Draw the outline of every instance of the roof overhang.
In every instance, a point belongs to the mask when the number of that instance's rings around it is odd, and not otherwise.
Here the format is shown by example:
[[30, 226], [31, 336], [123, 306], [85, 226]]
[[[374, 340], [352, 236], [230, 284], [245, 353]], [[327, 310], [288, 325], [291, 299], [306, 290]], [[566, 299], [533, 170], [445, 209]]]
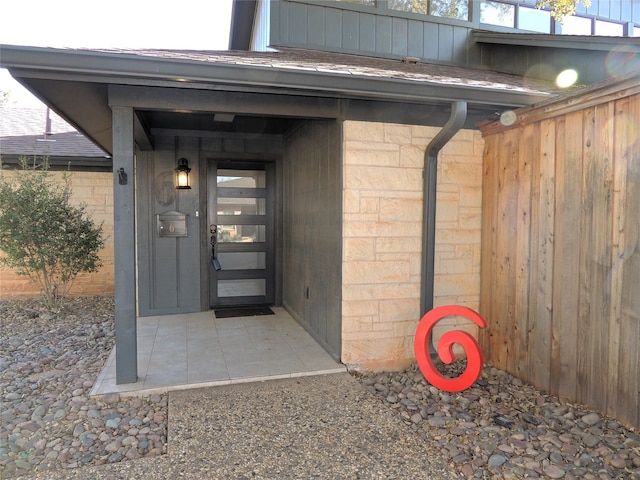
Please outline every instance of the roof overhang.
[[[547, 83], [532, 84], [514, 76], [463, 68], [421, 64], [413, 66], [390, 60], [295, 50], [280, 52], [223, 52], [92, 50], [60, 49], [17, 46], [1, 46], [0, 66], [7, 68], [17, 80], [66, 120], [108, 152], [112, 153], [111, 108], [115, 101], [139, 109], [193, 112], [199, 104], [202, 111], [222, 113], [237, 113], [238, 109], [245, 109], [245, 115], [266, 115], [265, 108], [272, 107], [271, 116], [294, 117], [296, 112], [309, 118], [344, 118], [344, 104], [327, 109], [337, 101], [349, 101], [364, 111], [363, 102], [401, 103], [409, 108], [448, 107], [452, 101], [464, 101], [481, 116], [536, 103], [556, 93]], [[138, 130], [148, 127], [140, 123]], [[144, 143], [144, 135], [139, 135], [140, 141]]]
[[626, 37], [623, 44], [620, 37], [585, 35], [554, 35], [538, 33], [526, 33], [500, 32], [480, 30], [473, 30], [471, 35], [474, 42], [479, 43], [496, 44], [501, 46], [506, 45], [514, 45], [530, 47], [539, 47], [559, 49], [582, 50], [591, 51], [614, 52], [627, 49], [639, 53], [640, 51], [640, 38]]

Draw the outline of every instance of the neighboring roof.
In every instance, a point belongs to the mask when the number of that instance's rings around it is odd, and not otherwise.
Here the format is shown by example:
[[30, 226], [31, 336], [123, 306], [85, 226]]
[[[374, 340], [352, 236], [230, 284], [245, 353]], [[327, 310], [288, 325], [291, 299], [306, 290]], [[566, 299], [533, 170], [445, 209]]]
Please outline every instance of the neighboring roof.
[[560, 92], [552, 83], [484, 70], [409, 61], [405, 63], [397, 60], [289, 48], [274, 52], [225, 51], [113, 50], [60, 49], [14, 46], [1, 46], [0, 65], [9, 69], [14, 77], [107, 151], [111, 149], [111, 110], [108, 104], [108, 85], [167, 87], [181, 90], [247, 92], [307, 97], [405, 102], [416, 104], [448, 107], [452, 101], [465, 101], [481, 110], [492, 111], [530, 105]]
[[42, 156], [79, 157], [88, 158], [86, 157], [107, 158], [108, 156], [85, 137], [75, 130], [66, 132], [47, 135], [36, 135], [4, 136], [0, 137], [0, 155], [4, 156], [11, 155]]
[[[54, 112], [50, 110], [43, 104], [40, 108], [30, 108], [20, 107], [9, 103], [0, 107], [0, 137], [27, 135], [44, 134], [49, 123], [49, 133], [57, 133], [75, 131], [75, 129]], [[46, 119], [48, 114], [49, 122]]]
[[49, 157], [51, 165], [64, 164], [69, 162], [104, 167], [103, 160], [109, 156], [84, 136], [79, 133], [59, 116], [45, 107], [39, 108], [25, 108], [12, 105], [0, 106], [0, 155], [5, 163], [16, 163], [20, 156], [34, 157]]

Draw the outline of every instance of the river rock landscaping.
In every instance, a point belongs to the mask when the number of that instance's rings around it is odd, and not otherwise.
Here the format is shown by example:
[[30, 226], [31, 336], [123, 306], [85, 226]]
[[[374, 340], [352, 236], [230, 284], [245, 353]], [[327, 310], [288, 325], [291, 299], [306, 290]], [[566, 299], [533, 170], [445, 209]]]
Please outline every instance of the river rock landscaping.
[[[108, 297], [79, 297], [71, 299], [60, 313], [50, 313], [36, 300], [0, 300], [0, 390], [2, 406], [0, 413], [0, 478], [20, 478], [34, 472], [119, 462], [167, 453], [168, 396], [124, 397], [114, 394], [90, 398], [89, 393], [114, 344], [113, 299]], [[373, 374], [352, 373], [366, 389], [407, 425], [407, 435], [418, 435], [425, 444], [425, 454], [436, 452], [460, 479], [498, 479], [551, 478], [574, 479], [623, 479], [640, 480], [640, 435], [611, 418], [545, 394], [502, 371], [486, 366], [478, 382], [462, 393], [444, 393], [428, 384], [415, 365], [405, 371]], [[442, 371], [455, 377], [464, 366], [464, 362], [457, 362]]]
[[48, 312], [39, 300], [3, 300], [0, 304], [0, 387], [2, 408], [0, 414], [0, 478], [18, 477], [33, 471], [79, 467], [84, 465], [109, 463], [166, 453], [167, 432], [167, 395], [125, 398], [112, 394], [97, 398], [88, 395], [114, 344], [114, 306], [112, 297], [78, 297], [70, 299], [60, 313]]
[[[369, 391], [396, 412], [408, 427], [429, 444], [428, 451], [439, 451], [445, 461], [465, 479], [522, 479], [526, 478], [575, 479], [640, 479], [640, 435], [616, 421], [580, 406], [571, 404], [540, 392], [507, 373], [490, 367], [485, 367], [481, 376], [471, 388], [459, 393], [443, 392], [428, 384], [416, 365], [403, 372], [361, 375], [360, 379]], [[450, 366], [440, 364], [439, 368], [445, 376], [457, 377], [464, 370], [465, 362], [456, 362]]]

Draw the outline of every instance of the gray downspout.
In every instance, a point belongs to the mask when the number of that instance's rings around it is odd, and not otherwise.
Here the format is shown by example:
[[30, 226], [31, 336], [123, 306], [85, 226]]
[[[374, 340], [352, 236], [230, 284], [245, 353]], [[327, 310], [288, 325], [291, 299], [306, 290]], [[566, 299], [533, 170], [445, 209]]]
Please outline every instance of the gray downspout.
[[[462, 101], [452, 102], [450, 118], [447, 122], [426, 147], [424, 159], [425, 163], [423, 177], [424, 182], [423, 193], [423, 253], [421, 275], [423, 287], [421, 297], [421, 317], [433, 308], [434, 288], [434, 268], [435, 246], [436, 218], [437, 174], [437, 160], [439, 152], [462, 127], [467, 118], [467, 103]], [[432, 339], [429, 339], [430, 352], [432, 356], [436, 355], [436, 351], [432, 343]]]

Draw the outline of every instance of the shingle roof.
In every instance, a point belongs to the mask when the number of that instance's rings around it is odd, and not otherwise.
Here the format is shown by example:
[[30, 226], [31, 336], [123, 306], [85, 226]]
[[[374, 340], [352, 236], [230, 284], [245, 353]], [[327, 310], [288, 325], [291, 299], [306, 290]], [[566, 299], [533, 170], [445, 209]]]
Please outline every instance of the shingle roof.
[[391, 78], [425, 83], [506, 91], [536, 94], [546, 94], [561, 93], [560, 89], [551, 82], [477, 68], [470, 68], [421, 62], [405, 62], [398, 60], [312, 50], [293, 48], [280, 48], [276, 51], [267, 52], [245, 51], [209, 51], [145, 49], [92, 49], [90, 51], [148, 57], [165, 60], [246, 66], [275, 70], [301, 71], [336, 74], [340, 76], [378, 78]]
[[0, 108], [0, 154], [7, 156], [18, 156], [23, 155], [30, 156], [67, 157], [96, 157], [103, 158], [107, 157], [106, 153], [77, 131], [54, 112], [50, 112], [50, 133], [45, 134], [47, 123], [47, 113], [46, 108], [22, 108], [9, 105]]
[[[44, 134], [47, 122], [47, 110], [44, 103], [41, 108], [26, 108], [9, 104], [0, 107], [0, 137], [26, 135]], [[72, 131], [76, 130], [54, 112], [50, 110], [49, 115], [51, 125], [51, 129], [50, 133], [58, 133]]]

